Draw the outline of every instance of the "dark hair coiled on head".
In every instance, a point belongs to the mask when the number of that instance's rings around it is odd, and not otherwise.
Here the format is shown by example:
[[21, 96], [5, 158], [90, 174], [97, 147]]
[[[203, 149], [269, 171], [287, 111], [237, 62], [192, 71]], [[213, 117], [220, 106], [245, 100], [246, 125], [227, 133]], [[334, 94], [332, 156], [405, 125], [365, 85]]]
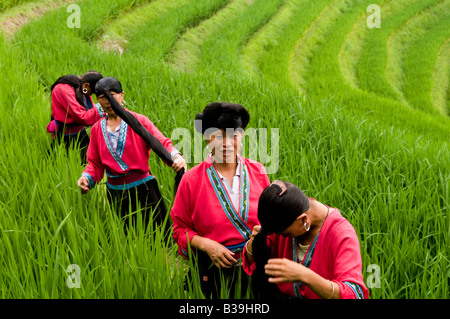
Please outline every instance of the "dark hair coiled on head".
[[[295, 185], [291, 183], [281, 181], [277, 181], [266, 187], [260, 196], [258, 204], [258, 218], [261, 225], [261, 229], [255, 237], [252, 246], [252, 252], [256, 268], [252, 281], [252, 288], [256, 298], [282, 298], [277, 286], [268, 282], [268, 276], [266, 275], [264, 267], [267, 263], [270, 256], [269, 248], [267, 245], [267, 238], [270, 233], [280, 233], [287, 229], [296, 219], [296, 218], [309, 209], [309, 198]], [[284, 184], [287, 188], [284, 192], [280, 186], [276, 184], [276, 182]]]
[[[95, 87], [96, 95], [99, 96], [104, 94], [104, 96], [109, 102], [115, 114], [125, 121], [133, 130], [137, 134], [141, 137], [160, 158], [170, 166], [174, 163], [171, 155], [157, 138], [141, 124], [134, 115], [125, 109], [111, 96], [110, 91], [117, 93], [123, 92], [120, 81], [113, 77], [105, 77], [98, 81]], [[175, 179], [174, 192], [176, 193], [179, 184], [184, 173], [184, 168], [177, 172]]]
[[214, 102], [208, 104], [205, 108], [202, 113], [196, 114], [195, 123], [195, 128], [199, 133], [205, 134], [205, 131], [213, 128], [226, 130], [227, 128], [240, 129], [244, 130], [249, 122], [250, 117], [249, 113], [242, 105], [238, 104], [223, 102]]
[[116, 93], [120, 93], [123, 92], [122, 86], [120, 82], [120, 81], [113, 77], [104, 77], [97, 82], [95, 86], [95, 93], [97, 97], [103, 94], [110, 93], [108, 92], [112, 91]]
[[84, 99], [83, 95], [81, 91], [81, 85], [82, 83], [79, 77], [75, 75], [65, 75], [60, 77], [55, 81], [51, 87], [51, 91], [59, 84], [67, 84], [71, 86], [75, 91], [76, 99], [80, 105], [84, 105]]
[[80, 77], [82, 83], [89, 83], [90, 87], [92, 92], [95, 92], [95, 88], [96, 84], [99, 80], [103, 78], [102, 74], [100, 72], [92, 70], [90, 70]]

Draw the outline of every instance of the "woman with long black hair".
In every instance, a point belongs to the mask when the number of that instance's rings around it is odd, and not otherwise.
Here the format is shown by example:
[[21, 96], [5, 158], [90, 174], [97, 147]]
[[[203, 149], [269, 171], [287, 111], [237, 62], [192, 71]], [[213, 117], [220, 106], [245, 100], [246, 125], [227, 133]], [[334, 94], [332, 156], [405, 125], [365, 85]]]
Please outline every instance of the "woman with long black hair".
[[[131, 222], [136, 226], [137, 214], [137, 202], [141, 205], [142, 211], [138, 214], [143, 217], [143, 223], [146, 228], [152, 219], [155, 227], [161, 227], [166, 219], [167, 209], [160, 192], [156, 178], [151, 174], [148, 161], [152, 149], [156, 150], [158, 155], [176, 172], [187, 169], [184, 159], [179, 151], [174, 148], [171, 140], [163, 135], [158, 129], [146, 116], [129, 111], [121, 106], [123, 104], [124, 94], [121, 83], [113, 77], [107, 77], [100, 80], [96, 86], [96, 93], [98, 100], [107, 116], [93, 126], [91, 130], [91, 140], [87, 154], [88, 163], [77, 183], [84, 195], [97, 184], [103, 177], [106, 170], [107, 180], [106, 184], [109, 202], [114, 206], [118, 205], [120, 216], [125, 219], [125, 229], [127, 233], [129, 214], [134, 213]], [[166, 222], [164, 231], [170, 228]], [[120, 116], [116, 114], [114, 110], [120, 112]]]
[[98, 71], [89, 71], [82, 76], [70, 75], [66, 75], [59, 77], [51, 87], [52, 113], [50, 122], [47, 127], [47, 132], [51, 133], [54, 141], [63, 143], [67, 149], [77, 143], [81, 153], [81, 159], [84, 164], [86, 163], [86, 156], [89, 143], [89, 137], [84, 127], [91, 126], [101, 118], [103, 114], [99, 108], [95, 107], [91, 96], [93, 92], [92, 87], [103, 77]]
[[283, 297], [341, 299], [353, 298], [361, 299], [368, 298], [368, 291], [364, 283], [362, 273], [362, 263], [358, 238], [353, 226], [342, 216], [337, 208], [330, 207], [306, 196], [296, 185], [286, 182], [276, 180], [263, 191], [258, 202], [258, 217], [260, 225], [253, 228], [251, 239], [245, 245], [244, 269], [252, 278], [252, 284], [256, 297], [264, 298]]

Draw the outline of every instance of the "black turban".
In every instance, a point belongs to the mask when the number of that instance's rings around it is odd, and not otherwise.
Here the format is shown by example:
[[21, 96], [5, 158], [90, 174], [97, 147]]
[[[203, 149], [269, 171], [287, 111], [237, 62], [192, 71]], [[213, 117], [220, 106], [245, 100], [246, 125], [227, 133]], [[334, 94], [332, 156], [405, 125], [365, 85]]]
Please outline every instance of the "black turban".
[[213, 128], [226, 130], [227, 128], [240, 129], [245, 129], [249, 121], [250, 117], [249, 113], [242, 105], [222, 102], [215, 102], [207, 105], [202, 113], [197, 113], [195, 120], [195, 127], [198, 132], [204, 134], [206, 130]]

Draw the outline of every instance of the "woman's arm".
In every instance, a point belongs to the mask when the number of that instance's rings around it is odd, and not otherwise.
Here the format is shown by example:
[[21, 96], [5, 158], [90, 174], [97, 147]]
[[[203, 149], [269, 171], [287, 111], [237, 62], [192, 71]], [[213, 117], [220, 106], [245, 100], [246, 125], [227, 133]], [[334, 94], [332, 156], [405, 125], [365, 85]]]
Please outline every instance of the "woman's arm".
[[176, 173], [183, 168], [187, 171], [187, 166], [183, 157], [179, 151], [174, 147], [172, 142], [170, 138], [166, 137], [146, 116], [142, 116], [142, 123], [147, 130], [154, 136], [158, 139], [163, 146], [170, 154], [174, 163], [171, 166]]
[[[76, 100], [75, 92], [73, 88], [69, 85], [63, 84], [58, 84], [54, 89], [52, 93], [53, 98], [65, 109], [66, 114], [64, 114], [64, 118], [68, 116], [75, 121], [75, 123], [81, 124], [86, 126], [90, 126], [97, 122], [101, 118], [96, 108], [93, 108], [88, 111]], [[61, 121], [63, 119], [56, 119]]]
[[275, 258], [269, 260], [265, 267], [266, 274], [273, 277], [269, 278], [269, 283], [298, 282], [302, 282], [321, 298], [326, 299], [340, 299], [341, 297], [339, 284], [324, 278], [305, 266], [285, 258]]
[[91, 189], [103, 178], [104, 173], [104, 169], [100, 157], [97, 138], [97, 134], [98, 126], [94, 126], [91, 131], [91, 137], [87, 152], [87, 160], [88, 164], [83, 172], [81, 177], [78, 181], [78, 185], [81, 189], [82, 193], [85, 194]]
[[359, 242], [354, 228], [346, 221], [333, 231], [327, 242], [330, 253], [330, 257], [335, 256], [333, 260], [333, 267], [332, 282], [324, 278], [310, 269], [300, 264], [288, 259], [270, 259], [265, 268], [268, 275], [275, 277], [268, 280], [273, 283], [284, 282], [295, 282], [300, 281], [307, 285], [314, 293], [323, 298], [331, 298], [353, 299], [368, 298], [369, 293], [364, 283], [362, 275], [362, 265]]
[[203, 251], [208, 254], [209, 257], [216, 267], [221, 268], [229, 268], [238, 261], [233, 257], [234, 253], [229, 250], [223, 245], [213, 240], [197, 235], [192, 238], [191, 243], [191, 247]]

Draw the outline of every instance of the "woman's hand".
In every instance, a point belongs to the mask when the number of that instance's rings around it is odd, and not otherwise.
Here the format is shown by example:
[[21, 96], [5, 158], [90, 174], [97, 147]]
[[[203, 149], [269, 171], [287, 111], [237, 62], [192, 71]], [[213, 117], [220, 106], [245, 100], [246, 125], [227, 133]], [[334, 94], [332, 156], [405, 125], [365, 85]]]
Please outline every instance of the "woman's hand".
[[272, 276], [267, 280], [271, 283], [298, 282], [302, 282], [321, 298], [331, 299], [329, 298], [337, 299], [341, 298], [340, 288], [338, 284], [323, 277], [301, 264], [285, 258], [275, 258], [267, 260], [269, 261], [265, 266], [265, 271], [267, 275]]
[[229, 268], [233, 266], [237, 261], [234, 257], [234, 253], [228, 249], [223, 245], [217, 242], [212, 240], [208, 240], [204, 247], [203, 251], [205, 251], [216, 267], [221, 268]]
[[205, 237], [199, 235], [195, 235], [191, 241], [191, 245], [195, 248], [205, 252], [209, 257], [216, 267], [221, 268], [229, 268], [238, 261], [233, 257], [234, 253], [226, 248], [225, 246], [215, 241]]
[[252, 249], [253, 241], [255, 237], [259, 232], [261, 228], [261, 226], [260, 225], [256, 225], [253, 227], [252, 234], [250, 239], [246, 244], [246, 253], [248, 258], [252, 258], [250, 257], [254, 255], [253, 254]]
[[187, 166], [185, 160], [181, 154], [176, 154], [174, 157], [174, 161], [172, 165], [172, 169], [176, 172], [177, 172], [183, 168], [187, 171]]
[[78, 185], [81, 189], [82, 194], [85, 194], [89, 192], [89, 182], [87, 178], [83, 176], [78, 180]]
[[261, 228], [261, 226], [259, 225], [255, 225], [253, 228], [251, 237], [250, 240], [252, 244], [253, 242], [254, 238], [259, 232]]
[[299, 281], [303, 282], [305, 281], [305, 277], [310, 270], [301, 264], [295, 262], [291, 260], [284, 258], [273, 258], [268, 260], [268, 262], [265, 266], [265, 272], [269, 277], [270, 275], [269, 282], [272, 283], [297, 282]]

